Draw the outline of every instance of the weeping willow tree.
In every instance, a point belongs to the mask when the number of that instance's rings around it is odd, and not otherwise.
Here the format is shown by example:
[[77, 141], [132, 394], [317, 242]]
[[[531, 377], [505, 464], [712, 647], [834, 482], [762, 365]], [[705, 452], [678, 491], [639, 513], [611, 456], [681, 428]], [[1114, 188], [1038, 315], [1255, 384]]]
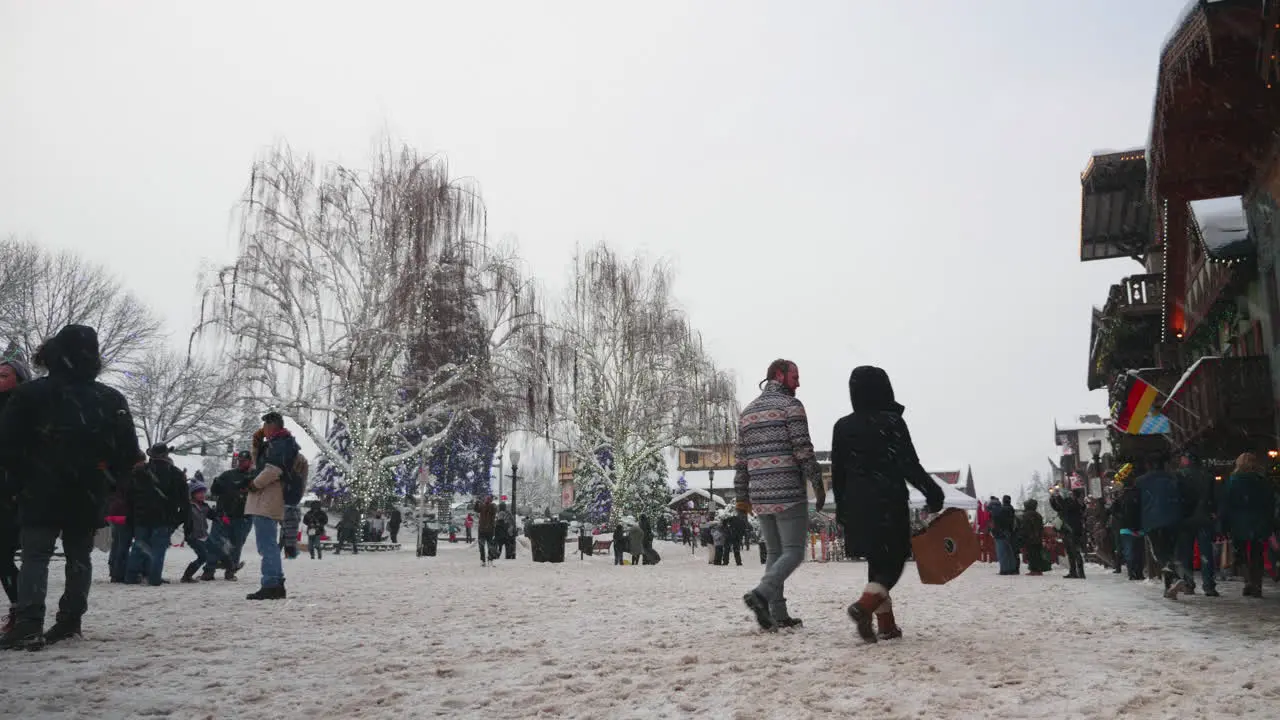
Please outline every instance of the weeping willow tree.
[[575, 259], [572, 282], [557, 315], [551, 321], [548, 374], [558, 406], [551, 426], [559, 444], [573, 452], [578, 496], [598, 514], [606, 507], [612, 518], [645, 514], [656, 520], [665, 509], [668, 493], [664, 454], [670, 448], [693, 442], [729, 441], [738, 414], [733, 378], [714, 364], [671, 293], [672, 273], [669, 265], [621, 256], [605, 245], [597, 245]]
[[539, 322], [534, 296], [513, 254], [487, 242], [483, 202], [475, 189], [451, 179], [443, 159], [385, 146], [373, 158], [369, 171], [335, 165], [322, 167], [281, 147], [254, 164], [240, 207], [240, 235], [237, 261], [218, 270], [208, 281], [195, 336], [219, 341], [242, 383], [245, 404], [278, 411], [292, 419], [320, 450], [318, 468], [332, 494], [342, 493], [364, 509], [384, 506], [394, 494], [397, 477], [420, 472], [426, 458], [449, 437], [456, 423], [489, 413], [506, 400], [501, 384], [511, 382], [503, 361]]

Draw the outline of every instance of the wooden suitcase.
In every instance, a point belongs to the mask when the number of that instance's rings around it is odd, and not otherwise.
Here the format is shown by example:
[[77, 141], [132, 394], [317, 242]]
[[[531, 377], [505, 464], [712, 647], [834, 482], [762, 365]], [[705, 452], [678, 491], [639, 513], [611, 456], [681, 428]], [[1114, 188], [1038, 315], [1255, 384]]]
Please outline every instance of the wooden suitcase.
[[926, 529], [916, 534], [912, 539], [912, 551], [922, 583], [932, 585], [944, 584], [959, 576], [978, 559], [980, 551], [977, 537], [970, 525], [967, 514], [960, 509], [948, 508], [932, 521]]

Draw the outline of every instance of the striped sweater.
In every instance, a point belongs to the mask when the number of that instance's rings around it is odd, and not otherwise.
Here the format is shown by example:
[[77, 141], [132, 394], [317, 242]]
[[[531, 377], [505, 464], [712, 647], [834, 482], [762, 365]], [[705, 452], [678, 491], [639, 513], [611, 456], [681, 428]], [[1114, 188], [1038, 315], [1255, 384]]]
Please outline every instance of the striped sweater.
[[811, 485], [816, 493], [823, 493], [821, 473], [810, 437], [804, 405], [781, 383], [769, 381], [758, 398], [746, 406], [740, 416], [736, 461], [735, 490], [739, 508], [749, 504], [756, 514], [778, 513], [789, 507], [807, 502], [806, 484]]

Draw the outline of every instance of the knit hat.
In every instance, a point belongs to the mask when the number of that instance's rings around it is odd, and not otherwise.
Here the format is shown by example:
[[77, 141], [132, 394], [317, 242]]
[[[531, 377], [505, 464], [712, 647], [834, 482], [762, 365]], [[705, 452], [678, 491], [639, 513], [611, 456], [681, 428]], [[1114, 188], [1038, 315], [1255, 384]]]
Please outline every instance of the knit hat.
[[4, 356], [0, 356], [0, 365], [5, 365], [11, 368], [16, 376], [19, 383], [24, 383], [30, 381], [32, 377], [31, 369], [21, 360], [21, 356], [15, 353], [12, 357]]
[[172, 451], [172, 448], [163, 443], [157, 443], [147, 449], [146, 453], [149, 457], [156, 458], [168, 458]]
[[207, 492], [207, 487], [203, 482], [196, 481], [190, 485], [190, 494], [193, 495], [199, 492]]

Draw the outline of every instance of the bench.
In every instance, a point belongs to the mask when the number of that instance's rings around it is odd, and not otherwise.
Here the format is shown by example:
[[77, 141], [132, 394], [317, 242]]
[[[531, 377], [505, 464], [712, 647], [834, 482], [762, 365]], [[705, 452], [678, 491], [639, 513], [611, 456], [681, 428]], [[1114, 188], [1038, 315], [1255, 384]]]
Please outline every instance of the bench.
[[[356, 546], [359, 552], [374, 552], [397, 551], [401, 549], [401, 543], [379, 542], [358, 542]], [[335, 540], [323, 540], [319, 542], [319, 546], [322, 550], [329, 551], [336, 551], [339, 547], [340, 543]], [[351, 542], [341, 543], [345, 550], [351, 549]], [[300, 543], [298, 547], [303, 551], [307, 550], [307, 543]]]
[[609, 553], [612, 544], [612, 540], [605, 540], [595, 539], [593, 546], [593, 553], [598, 552]]

